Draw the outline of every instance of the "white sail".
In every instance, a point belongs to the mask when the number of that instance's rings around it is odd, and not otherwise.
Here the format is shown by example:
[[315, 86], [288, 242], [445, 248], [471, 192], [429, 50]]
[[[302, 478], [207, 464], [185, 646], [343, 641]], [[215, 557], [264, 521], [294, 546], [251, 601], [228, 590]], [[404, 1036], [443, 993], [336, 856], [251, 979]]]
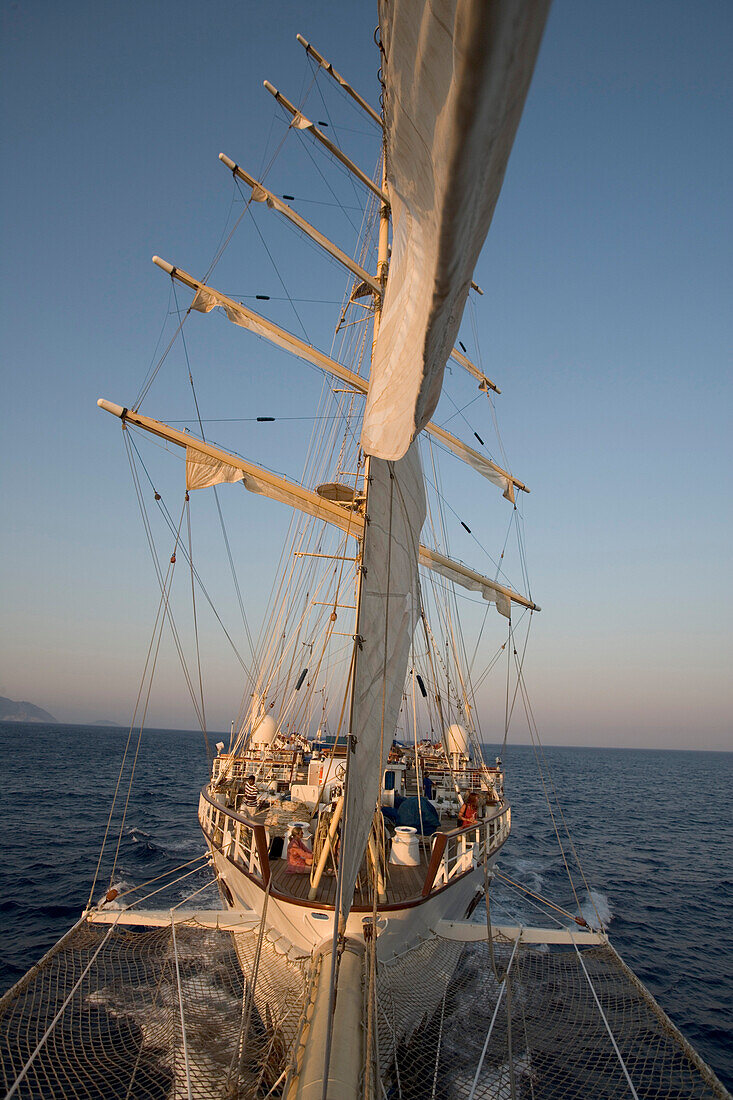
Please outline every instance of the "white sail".
[[418, 448], [416, 443], [400, 461], [391, 464], [377, 459], [371, 461], [368, 503], [369, 521], [365, 528], [359, 615], [359, 636], [352, 696], [351, 737], [342, 859], [342, 913], [348, 913], [373, 817], [381, 791], [381, 775], [394, 734], [402, 700], [407, 662], [420, 604], [418, 584], [419, 535], [427, 510]]
[[387, 179], [393, 219], [392, 256], [361, 439], [366, 452], [384, 459], [399, 459], [434, 412], [440, 392], [444, 367], [456, 339], [474, 268], [492, 217], [533, 70], [548, 7], [547, 0], [431, 0], [381, 0], [380, 25], [384, 54]]

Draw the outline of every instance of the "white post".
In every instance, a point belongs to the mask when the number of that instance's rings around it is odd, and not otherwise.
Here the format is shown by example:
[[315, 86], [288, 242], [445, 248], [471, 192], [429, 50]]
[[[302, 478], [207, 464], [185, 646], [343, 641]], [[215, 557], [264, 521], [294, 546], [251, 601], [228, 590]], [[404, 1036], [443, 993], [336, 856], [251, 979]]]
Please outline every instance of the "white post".
[[320, 854], [318, 863], [311, 877], [311, 886], [309, 892], [309, 900], [314, 900], [327, 862], [328, 857], [332, 849], [343, 810], [344, 800], [343, 794], [338, 800], [332, 817], [326, 841]]

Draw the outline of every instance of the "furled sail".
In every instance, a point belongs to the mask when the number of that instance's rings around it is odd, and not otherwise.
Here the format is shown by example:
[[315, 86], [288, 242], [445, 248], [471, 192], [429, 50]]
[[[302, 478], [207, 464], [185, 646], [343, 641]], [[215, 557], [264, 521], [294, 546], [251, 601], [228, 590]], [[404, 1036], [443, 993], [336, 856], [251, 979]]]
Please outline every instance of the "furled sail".
[[532, 600], [517, 594], [507, 587], [489, 579], [467, 566], [443, 555], [436, 551], [421, 545], [419, 555], [419, 564], [441, 575], [446, 579], [471, 591], [479, 592], [486, 601], [495, 604], [499, 613], [507, 618], [511, 618], [511, 606], [512, 602], [531, 610], [536, 611], [541, 610]]
[[385, 130], [388, 187], [393, 219], [392, 256], [361, 439], [366, 452], [385, 459], [399, 459], [434, 412], [440, 394], [444, 368], [458, 332], [475, 265], [491, 221], [531, 77], [550, 0], [430, 0], [380, 0], [380, 27], [383, 51]]
[[373, 459], [369, 467], [368, 522], [365, 532], [362, 561], [363, 568], [359, 607], [359, 639], [352, 693], [351, 736], [344, 833], [342, 849], [342, 914], [349, 911], [356, 881], [381, 789], [381, 776], [398, 719], [411, 643], [420, 607], [418, 583], [419, 535], [426, 515], [426, 503], [417, 442], [400, 461], [394, 463]]
[[[368, 394], [369, 380], [357, 374], [309, 344], [243, 305], [194, 278], [186, 272], [155, 256], [153, 261], [171, 276], [196, 292], [190, 308], [198, 312], [209, 313], [217, 307], [222, 308], [230, 322], [246, 329], [347, 383], [360, 393]], [[527, 486], [507, 471], [436, 424], [429, 422], [424, 430], [487, 479], [500, 488], [507, 499], [514, 502], [516, 489], [529, 492]], [[463, 355], [455, 348], [452, 355], [483, 384], [497, 388]]]
[[[357, 539], [364, 539], [364, 519], [358, 512], [239, 456], [151, 418], [104, 399], [98, 399], [98, 406], [124, 421], [186, 449], [186, 483], [188, 489], [206, 488], [218, 484], [242, 481], [245, 488], [251, 492], [266, 496], [335, 526]], [[420, 544], [418, 554], [419, 564], [472, 591], [480, 592], [486, 600], [495, 603], [501, 609], [499, 597], [503, 596], [512, 602], [536, 611], [540, 608], [526, 597], [480, 574], [469, 567]], [[380, 500], [378, 495], [370, 502], [370, 520], [379, 516]]]

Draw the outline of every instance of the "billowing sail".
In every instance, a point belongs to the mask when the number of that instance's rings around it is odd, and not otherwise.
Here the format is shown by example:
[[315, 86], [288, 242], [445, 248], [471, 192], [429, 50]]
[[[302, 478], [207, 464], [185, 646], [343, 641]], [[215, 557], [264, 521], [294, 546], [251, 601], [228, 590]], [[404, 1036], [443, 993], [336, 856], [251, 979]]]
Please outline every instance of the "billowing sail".
[[372, 368], [362, 439], [365, 452], [392, 461], [404, 455], [414, 435], [426, 425], [438, 402], [445, 364], [456, 339], [475, 265], [491, 221], [531, 77], [550, 0], [396, 0], [380, 0], [380, 27], [383, 50], [385, 131], [388, 187], [393, 219], [392, 255], [379, 333]]
[[402, 700], [406, 668], [419, 608], [418, 571], [419, 535], [427, 511], [417, 443], [396, 463], [371, 460], [368, 500], [368, 522], [365, 526], [359, 620], [359, 638], [353, 687], [349, 773], [346, 796], [346, 816], [342, 849], [342, 912], [348, 912], [374, 814], [381, 792], [381, 774], [394, 734]]

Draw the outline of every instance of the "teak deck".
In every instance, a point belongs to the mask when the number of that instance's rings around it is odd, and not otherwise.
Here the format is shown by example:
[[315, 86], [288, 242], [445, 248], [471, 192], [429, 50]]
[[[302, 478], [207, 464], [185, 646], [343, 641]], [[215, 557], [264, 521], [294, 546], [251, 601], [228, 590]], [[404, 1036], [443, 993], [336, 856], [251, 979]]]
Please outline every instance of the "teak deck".
[[[397, 904], [420, 898], [427, 871], [426, 853], [422, 853], [421, 865], [413, 867], [388, 865], [387, 904]], [[310, 886], [310, 874], [289, 874], [286, 870], [286, 859], [271, 861], [272, 888], [276, 893], [292, 897], [301, 901], [308, 901]], [[313, 904], [334, 905], [336, 880], [334, 875], [323, 875]], [[365, 882], [363, 891], [358, 888], [355, 896], [357, 905], [371, 903], [371, 891]]]

